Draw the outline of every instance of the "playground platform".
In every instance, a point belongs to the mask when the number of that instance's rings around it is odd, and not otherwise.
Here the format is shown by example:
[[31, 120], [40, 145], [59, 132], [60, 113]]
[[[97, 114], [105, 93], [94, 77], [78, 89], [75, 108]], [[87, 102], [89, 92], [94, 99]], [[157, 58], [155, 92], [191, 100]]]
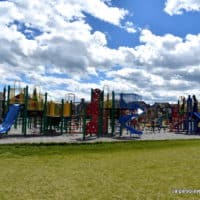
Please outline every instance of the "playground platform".
[[42, 136], [38, 134], [29, 132], [27, 136], [23, 136], [19, 133], [15, 132], [15, 133], [12, 132], [17, 130], [11, 130], [12, 134], [6, 135], [1, 138], [0, 139], [0, 144], [62, 144], [71, 144], [92, 143], [111, 142], [132, 141], [144, 141], [165, 140], [181, 140], [196, 139], [200, 139], [200, 135], [189, 135], [181, 133], [175, 133], [161, 130], [160, 132], [144, 132], [140, 137], [133, 135], [127, 134], [125, 133], [121, 136], [116, 135], [115, 137], [102, 137], [98, 138], [94, 136], [95, 137], [90, 137], [88, 136], [83, 142], [82, 135], [83, 134], [74, 134], [52, 135], [48, 135]]

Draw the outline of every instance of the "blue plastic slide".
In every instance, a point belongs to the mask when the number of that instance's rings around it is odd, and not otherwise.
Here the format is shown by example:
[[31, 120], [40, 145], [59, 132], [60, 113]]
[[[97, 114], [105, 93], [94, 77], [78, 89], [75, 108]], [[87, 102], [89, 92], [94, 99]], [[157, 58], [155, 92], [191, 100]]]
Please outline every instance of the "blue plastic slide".
[[135, 128], [132, 127], [128, 125], [128, 122], [132, 119], [134, 119], [138, 117], [140, 115], [134, 114], [129, 115], [121, 116], [119, 119], [120, 124], [121, 122], [122, 127], [124, 127], [129, 131], [130, 131], [131, 134], [136, 134], [140, 135], [144, 133], [143, 132], [135, 129]]
[[131, 115], [126, 115], [120, 116], [119, 121], [121, 124], [124, 124], [128, 122], [133, 119], [137, 118], [139, 116], [136, 114], [129, 114]]
[[20, 105], [18, 104], [14, 104], [10, 106], [5, 118], [3, 122], [0, 126], [0, 134], [7, 133], [10, 129], [14, 123], [17, 118], [18, 115], [20, 110]]
[[200, 121], [200, 113], [196, 112], [194, 112], [194, 114]]
[[142, 135], [144, 133], [141, 131], [137, 130], [132, 127], [125, 125], [126, 129], [129, 130], [131, 134], [135, 134]]

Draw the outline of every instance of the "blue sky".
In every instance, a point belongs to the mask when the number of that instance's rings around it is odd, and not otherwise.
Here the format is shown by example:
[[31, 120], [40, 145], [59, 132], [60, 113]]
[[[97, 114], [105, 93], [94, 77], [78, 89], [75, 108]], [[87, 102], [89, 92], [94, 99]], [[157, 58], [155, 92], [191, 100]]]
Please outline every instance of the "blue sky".
[[200, 15], [200, 0], [138, 0], [60, 0], [28, 1], [24, 0], [18, 1], [0, 1], [0, 55], [0, 73], [3, 74], [0, 84], [1, 89], [6, 85], [13, 85], [15, 80], [21, 82], [22, 87], [27, 84], [32, 88], [39, 85], [42, 91], [48, 93], [57, 99], [63, 98], [69, 92], [75, 92], [77, 99], [82, 98], [90, 99], [90, 89], [108, 86], [110, 91], [136, 93], [142, 95], [144, 100], [149, 102], [162, 101], [176, 101], [180, 95], [196, 94], [198, 98], [200, 94], [199, 88], [200, 68], [200, 29], [199, 25]]
[[[171, 16], [167, 14], [167, 13], [163, 11], [165, 6], [165, 0], [147, 0], [149, 1], [143, 0], [138, 1], [122, 0], [113, 0], [111, 5], [129, 10], [130, 14], [126, 19], [133, 22], [137, 28], [146, 28], [151, 30], [154, 34], [159, 35], [163, 35], [167, 33], [170, 33], [177, 36], [184, 37], [189, 33], [192, 34], [198, 34], [200, 31], [199, 22], [200, 16], [198, 12], [188, 12], [183, 15], [179, 15]], [[112, 48], [116, 48], [120, 46], [125, 46], [132, 47], [140, 44], [139, 39], [139, 32], [135, 33], [136, 34], [129, 33], [125, 30], [103, 21], [99, 20], [94, 17], [90, 15], [86, 14], [86, 21], [93, 27], [94, 31], [98, 30], [107, 34], [108, 40], [108, 46]]]

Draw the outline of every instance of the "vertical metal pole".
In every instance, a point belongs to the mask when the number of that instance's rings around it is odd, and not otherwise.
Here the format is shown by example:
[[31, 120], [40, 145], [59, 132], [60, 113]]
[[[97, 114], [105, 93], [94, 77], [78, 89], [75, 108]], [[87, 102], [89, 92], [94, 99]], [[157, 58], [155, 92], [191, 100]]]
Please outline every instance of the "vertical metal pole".
[[24, 95], [25, 93], [24, 98], [25, 96], [24, 103], [23, 115], [22, 124], [22, 132], [25, 136], [27, 133], [27, 114], [28, 100], [28, 86], [26, 86], [26, 88], [24, 90]]
[[26, 86], [25, 100], [25, 119], [24, 132], [25, 136], [27, 133], [27, 119], [28, 115], [27, 117], [28, 102], [28, 86]]
[[63, 128], [64, 114], [64, 99], [62, 99], [61, 110], [61, 129], [60, 127], [61, 131], [61, 134], [63, 134]]
[[101, 129], [100, 136], [104, 135], [104, 130], [105, 132], [104, 127], [105, 129], [104, 125], [105, 121], [103, 120], [106, 120], [105, 117], [104, 102], [104, 92], [103, 90], [100, 96], [101, 104], [101, 128], [100, 126]]
[[114, 135], [115, 127], [115, 94], [113, 90], [112, 93], [112, 101], [111, 116], [111, 135], [113, 136]]
[[8, 110], [10, 103], [10, 86], [8, 86], [7, 99], [7, 106], [6, 110]]
[[[120, 116], [121, 118], [123, 104], [122, 99], [123, 99], [122, 92], [120, 95]], [[122, 136], [122, 133], [123, 125], [124, 124], [120, 123], [120, 136]]]
[[93, 99], [93, 89], [91, 89], [91, 103]]
[[178, 121], [177, 130], [179, 134], [180, 131], [180, 123], [179, 125], [180, 119], [180, 101], [178, 99], [178, 106], [177, 104], [178, 108], [177, 110], [178, 114]]
[[72, 120], [73, 110], [72, 106], [73, 107], [72, 101], [70, 101], [70, 116], [69, 120], [70, 118], [69, 123], [69, 134], [71, 134], [72, 130]]
[[99, 100], [99, 110], [98, 125], [98, 137], [101, 137], [103, 133], [103, 94], [104, 96], [103, 90], [101, 93], [100, 91], [100, 96], [98, 102]]
[[[106, 127], [106, 134], [110, 133], [109, 132], [109, 123], [108, 125], [109, 121], [109, 115], [110, 117], [109, 113], [110, 115], [109, 111], [109, 107], [110, 109], [109, 104], [109, 90], [107, 94], [107, 100], [106, 98], [107, 104], [106, 106], [105, 103], [104, 104], [105, 119]], [[103, 101], [104, 102], [104, 98]]]
[[5, 117], [6, 109], [6, 88], [5, 86], [3, 92], [3, 97], [2, 108], [3, 110], [2, 115], [3, 119]]
[[[3, 117], [5, 117], [7, 112], [8, 112], [10, 104], [10, 86], [8, 86], [7, 99], [7, 103], [5, 102], [6, 94], [6, 90], [4, 87], [4, 93], [5, 91], [4, 96], [4, 112], [3, 110], [4, 114]], [[8, 133], [7, 131], [6, 134]]]
[[48, 125], [47, 127], [47, 93], [45, 93], [45, 100], [43, 110], [43, 118], [42, 122], [43, 120], [42, 129], [42, 133], [44, 134], [47, 129]]
[[82, 126], [83, 132], [83, 140], [85, 140], [86, 132], [86, 104], [84, 99], [82, 99], [83, 111], [83, 128]]

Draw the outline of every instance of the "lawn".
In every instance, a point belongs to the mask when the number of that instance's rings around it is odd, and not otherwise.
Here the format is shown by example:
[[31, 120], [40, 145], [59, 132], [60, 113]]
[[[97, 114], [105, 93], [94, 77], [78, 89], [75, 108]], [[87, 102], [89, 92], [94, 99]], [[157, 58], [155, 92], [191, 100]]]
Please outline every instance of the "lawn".
[[32, 200], [44, 200], [48, 199], [59, 200], [91, 200], [108, 200], [112, 199], [133, 200], [149, 200], [200, 199], [200, 194], [174, 194], [173, 189], [200, 189], [200, 141], [196, 140], [188, 141], [145, 141], [114, 143], [86, 144], [80, 145], [0, 145], [0, 200]]

